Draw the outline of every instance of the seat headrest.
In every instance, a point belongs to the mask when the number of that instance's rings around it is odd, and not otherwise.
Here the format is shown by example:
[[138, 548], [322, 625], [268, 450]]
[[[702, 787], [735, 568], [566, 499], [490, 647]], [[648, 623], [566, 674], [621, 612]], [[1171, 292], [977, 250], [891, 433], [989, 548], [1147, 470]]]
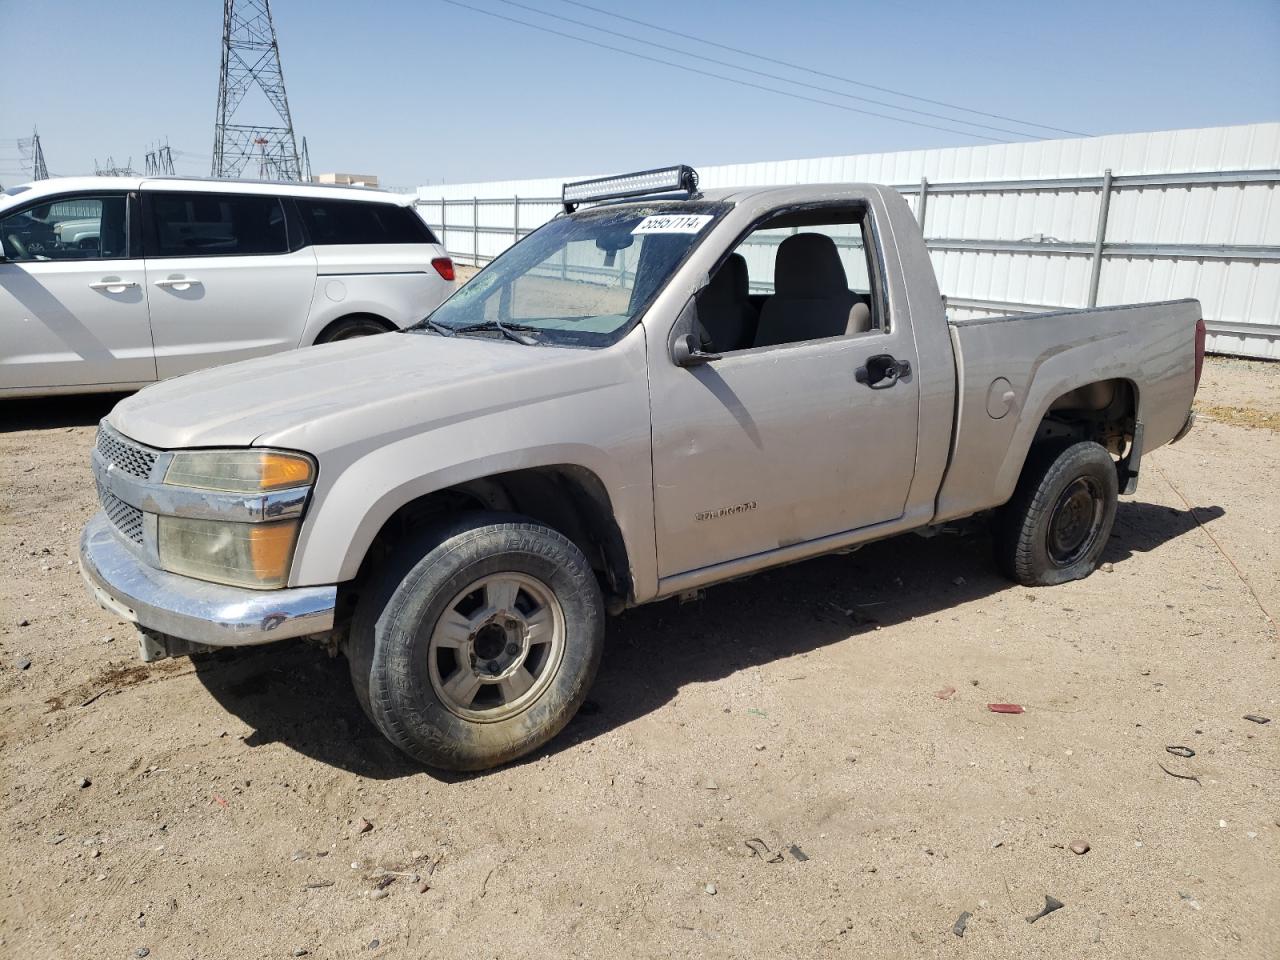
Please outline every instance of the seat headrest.
[[727, 303], [738, 303], [747, 301], [749, 284], [747, 263], [742, 255], [733, 252], [711, 278], [702, 296], [704, 302]]
[[734, 252], [728, 258], [723, 269], [727, 269], [731, 273], [734, 294], [737, 299], [746, 300], [749, 295], [749, 278], [747, 262], [744, 256]]
[[813, 233], [800, 233], [788, 237], [781, 242], [776, 253], [774, 282], [776, 295], [799, 298], [821, 298], [848, 291], [846, 274], [834, 241], [828, 235]]

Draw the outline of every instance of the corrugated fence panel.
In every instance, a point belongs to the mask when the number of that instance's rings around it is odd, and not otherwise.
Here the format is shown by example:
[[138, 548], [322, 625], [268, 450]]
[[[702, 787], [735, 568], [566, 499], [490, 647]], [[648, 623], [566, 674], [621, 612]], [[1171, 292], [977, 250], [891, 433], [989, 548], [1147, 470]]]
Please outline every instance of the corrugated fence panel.
[[[954, 316], [987, 315], [1061, 307], [1084, 307], [1090, 302], [1104, 172], [1118, 178], [1109, 193], [1105, 240], [1096, 279], [1098, 305], [1188, 297], [1200, 298], [1211, 332], [1211, 351], [1280, 358], [1280, 122], [1251, 125], [928, 150], [718, 165], [698, 167], [703, 188], [831, 182], [887, 183], [901, 188], [913, 211], [919, 212], [921, 179], [928, 180], [926, 235], [941, 288]], [[557, 214], [562, 183], [600, 175], [587, 174], [542, 179], [418, 187], [420, 213], [438, 230], [451, 253], [463, 262], [484, 263]], [[746, 251], [753, 278], [771, 276], [768, 245]], [[1126, 183], [1124, 177], [1185, 177], [1189, 181], [1172, 184]], [[1231, 181], [1231, 172], [1258, 171], [1262, 182]], [[1025, 181], [1055, 181], [1028, 189]]]

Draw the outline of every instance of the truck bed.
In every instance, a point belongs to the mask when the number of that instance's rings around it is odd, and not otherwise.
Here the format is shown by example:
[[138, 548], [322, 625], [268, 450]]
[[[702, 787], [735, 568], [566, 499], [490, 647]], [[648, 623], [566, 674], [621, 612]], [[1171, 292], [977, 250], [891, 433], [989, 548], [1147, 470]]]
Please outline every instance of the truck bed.
[[1195, 390], [1193, 359], [1196, 322], [1202, 317], [1199, 301], [1189, 299], [1102, 308], [1073, 309], [1034, 314], [948, 320], [956, 367], [957, 399], [950, 462], [940, 490], [935, 521], [947, 520], [999, 505], [1012, 496], [1026, 453], [1043, 419], [1055, 402], [1081, 385], [1084, 370], [1089, 382], [1127, 381], [1137, 397], [1137, 419], [1143, 425], [1145, 450], [1172, 441], [1186, 420]]

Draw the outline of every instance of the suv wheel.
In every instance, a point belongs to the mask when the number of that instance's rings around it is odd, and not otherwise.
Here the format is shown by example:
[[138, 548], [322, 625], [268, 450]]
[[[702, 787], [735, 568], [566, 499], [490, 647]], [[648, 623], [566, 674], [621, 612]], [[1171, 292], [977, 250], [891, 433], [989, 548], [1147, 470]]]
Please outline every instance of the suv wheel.
[[406, 547], [384, 567], [358, 603], [347, 651], [356, 692], [375, 724], [397, 747], [429, 766], [454, 770], [478, 770], [506, 762], [534, 750], [557, 734], [581, 705], [598, 668], [603, 646], [604, 605], [594, 573], [580, 550], [556, 531], [526, 518], [490, 513], [462, 515]]
[[1013, 580], [1028, 586], [1052, 585], [1087, 577], [1096, 567], [1110, 537], [1118, 502], [1118, 477], [1114, 461], [1103, 447], [1091, 441], [1046, 445], [1032, 451], [1011, 501], [998, 512], [995, 527], [996, 560], [1002, 571]]
[[328, 343], [389, 332], [391, 328], [383, 321], [373, 316], [357, 316], [343, 319], [335, 322], [317, 337], [316, 344]]

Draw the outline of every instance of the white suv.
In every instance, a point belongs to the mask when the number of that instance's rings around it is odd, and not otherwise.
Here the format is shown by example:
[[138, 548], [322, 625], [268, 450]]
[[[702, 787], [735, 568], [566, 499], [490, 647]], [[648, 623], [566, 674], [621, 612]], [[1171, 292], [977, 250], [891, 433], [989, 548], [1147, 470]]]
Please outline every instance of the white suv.
[[189, 371], [302, 346], [393, 330], [421, 320], [451, 294], [455, 286], [453, 262], [406, 197], [359, 188], [219, 180], [91, 177], [51, 179], [15, 187], [0, 193], [0, 397], [129, 390]]

